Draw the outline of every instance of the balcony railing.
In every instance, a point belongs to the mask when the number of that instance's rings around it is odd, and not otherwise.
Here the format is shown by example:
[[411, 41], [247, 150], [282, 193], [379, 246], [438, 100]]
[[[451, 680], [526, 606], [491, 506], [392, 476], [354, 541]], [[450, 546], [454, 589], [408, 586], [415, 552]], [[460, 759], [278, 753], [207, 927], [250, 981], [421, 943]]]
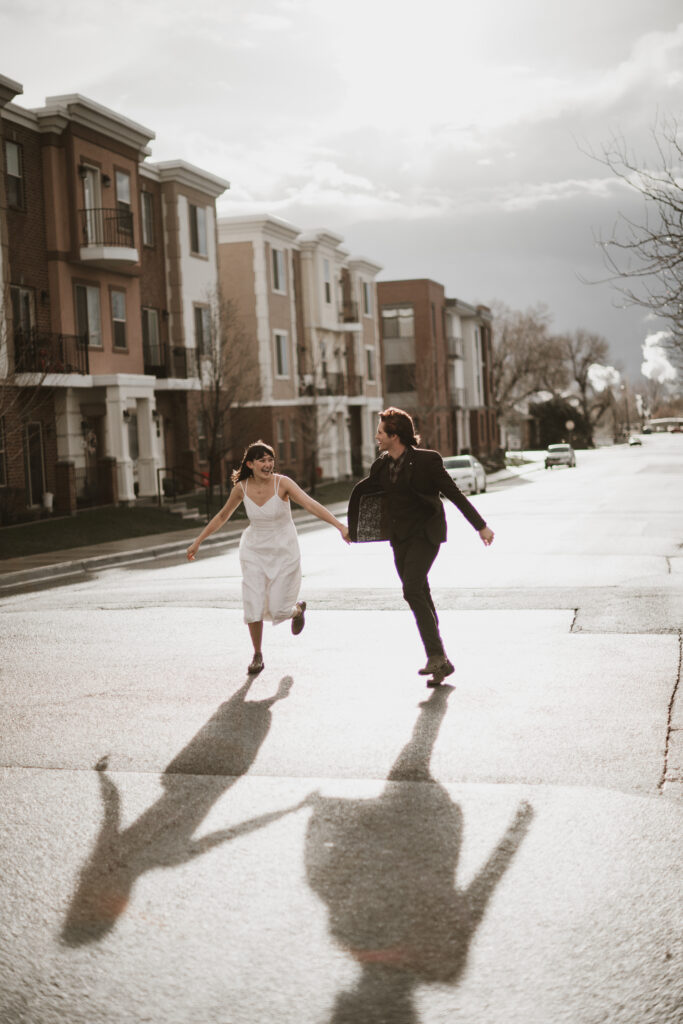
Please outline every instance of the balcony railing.
[[14, 342], [15, 369], [17, 373], [68, 373], [89, 374], [89, 361], [88, 340], [86, 335], [80, 336], [47, 333], [33, 331], [15, 331]]
[[463, 338], [450, 336], [447, 339], [447, 353], [450, 358], [464, 358], [464, 351]]
[[343, 323], [355, 323], [359, 321], [359, 307], [357, 301], [347, 301], [339, 311], [339, 321]]
[[198, 370], [195, 350], [182, 347], [173, 347], [172, 369], [171, 374], [174, 378], [185, 379], [198, 376]]
[[80, 210], [82, 241], [83, 246], [121, 247], [134, 248], [133, 218], [131, 211], [124, 211], [113, 208], [96, 208]]
[[144, 343], [143, 348], [144, 370], [145, 374], [153, 375], [159, 378], [166, 378], [169, 376], [168, 357], [168, 346], [164, 343]]

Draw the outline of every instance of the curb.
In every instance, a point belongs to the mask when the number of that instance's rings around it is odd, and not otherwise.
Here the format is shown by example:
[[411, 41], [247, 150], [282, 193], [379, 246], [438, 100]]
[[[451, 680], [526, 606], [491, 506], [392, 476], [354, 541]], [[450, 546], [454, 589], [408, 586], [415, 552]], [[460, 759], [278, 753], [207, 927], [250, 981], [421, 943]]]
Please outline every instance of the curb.
[[[52, 581], [83, 578], [96, 571], [144, 561], [150, 561], [184, 552], [190, 542], [187, 537], [162, 544], [154, 543], [153, 534], [147, 546], [106, 554], [54, 562], [28, 569], [5, 573], [0, 572], [0, 598], [36, 584]], [[237, 546], [245, 525], [242, 521], [227, 525], [223, 534], [206, 538], [201, 549], [229, 549]], [[292, 513], [299, 533], [306, 532], [314, 528], [319, 521], [316, 517], [304, 510], [296, 510]], [[347, 507], [346, 502], [342, 505], [331, 506], [330, 510], [338, 517], [345, 515]]]

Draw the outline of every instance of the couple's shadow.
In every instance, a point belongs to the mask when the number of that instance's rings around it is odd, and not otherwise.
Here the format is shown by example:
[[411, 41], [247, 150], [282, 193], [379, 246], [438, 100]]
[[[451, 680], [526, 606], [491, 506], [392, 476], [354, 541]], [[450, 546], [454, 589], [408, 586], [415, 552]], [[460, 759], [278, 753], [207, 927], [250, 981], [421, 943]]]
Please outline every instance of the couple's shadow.
[[305, 848], [307, 881], [328, 908], [330, 932], [338, 944], [354, 957], [361, 970], [354, 988], [337, 996], [332, 1017], [332, 1024], [417, 1024], [414, 991], [419, 983], [458, 984], [466, 965], [469, 947], [496, 888], [528, 830], [533, 813], [529, 804], [521, 803], [502, 837], [468, 886], [458, 887], [457, 872], [463, 834], [463, 814], [446, 789], [430, 776], [430, 759], [453, 686], [441, 686], [423, 703], [411, 737], [396, 759], [380, 797], [371, 800], [331, 799], [314, 795]]
[[288, 695], [293, 680], [285, 676], [274, 696], [262, 701], [246, 701], [250, 680], [225, 702], [162, 774], [163, 794], [130, 826], [122, 830], [119, 793], [101, 762], [99, 775], [104, 811], [102, 824], [93, 852], [81, 871], [62, 932], [62, 941], [73, 946], [101, 939], [114, 925], [128, 903], [135, 881], [148, 870], [180, 865], [225, 842], [261, 828], [307, 805], [312, 809], [305, 840], [305, 864], [308, 883], [327, 908], [331, 937], [358, 962], [359, 974], [356, 987], [337, 996], [332, 1017], [333, 1024], [416, 1024], [414, 993], [419, 983], [457, 984], [466, 965], [469, 947], [497, 886], [529, 828], [532, 812], [528, 803], [520, 804], [509, 826], [472, 881], [465, 888], [457, 885], [457, 871], [463, 833], [463, 811], [430, 773], [430, 760], [453, 687], [440, 686], [422, 704], [412, 735], [392, 766], [383, 792], [375, 799], [326, 798], [314, 793], [297, 804], [194, 839], [194, 835], [216, 800], [248, 771], [268, 733], [274, 704]]
[[128, 904], [136, 879], [152, 869], [178, 866], [228, 841], [261, 828], [306, 805], [307, 800], [286, 809], [258, 816], [235, 826], [195, 839], [194, 835], [216, 801], [251, 767], [270, 728], [273, 704], [289, 695], [293, 680], [287, 676], [282, 679], [275, 696], [259, 701], [246, 701], [252, 681], [251, 677], [226, 701], [166, 768], [161, 777], [163, 794], [127, 828], [121, 828], [121, 801], [117, 787], [107, 773], [107, 759], [103, 758], [97, 765], [103, 808], [103, 819], [93, 851], [81, 870], [61, 934], [62, 943], [75, 946], [98, 940], [111, 930]]

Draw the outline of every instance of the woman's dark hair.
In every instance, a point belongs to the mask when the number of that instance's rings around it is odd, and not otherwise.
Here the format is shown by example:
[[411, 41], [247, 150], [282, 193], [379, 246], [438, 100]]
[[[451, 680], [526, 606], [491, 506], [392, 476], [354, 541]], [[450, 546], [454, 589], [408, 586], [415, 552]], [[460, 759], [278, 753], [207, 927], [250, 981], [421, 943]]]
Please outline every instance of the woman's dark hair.
[[399, 441], [406, 446], [418, 446], [420, 443], [420, 436], [415, 433], [414, 423], [412, 418], [407, 412], [395, 407], [390, 407], [380, 413], [380, 419], [383, 423], [384, 431], [390, 436], [398, 436]]
[[272, 447], [262, 440], [258, 440], [247, 447], [244, 452], [239, 468], [233, 471], [231, 475], [231, 480], [234, 486], [239, 481], [243, 480], [253, 475], [252, 470], [245, 464], [249, 461], [253, 461], [261, 458], [265, 455], [269, 455], [275, 458], [275, 453]]

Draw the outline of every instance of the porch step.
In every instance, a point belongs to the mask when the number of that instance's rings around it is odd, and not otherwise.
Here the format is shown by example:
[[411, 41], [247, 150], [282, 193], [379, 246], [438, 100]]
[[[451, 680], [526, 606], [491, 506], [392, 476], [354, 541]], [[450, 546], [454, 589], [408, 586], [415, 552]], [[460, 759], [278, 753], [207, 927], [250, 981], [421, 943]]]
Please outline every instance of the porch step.
[[198, 509], [194, 508], [189, 509], [185, 503], [175, 503], [175, 504], [165, 506], [169, 512], [175, 515], [180, 515], [185, 520], [194, 520], [199, 519], [201, 515]]

